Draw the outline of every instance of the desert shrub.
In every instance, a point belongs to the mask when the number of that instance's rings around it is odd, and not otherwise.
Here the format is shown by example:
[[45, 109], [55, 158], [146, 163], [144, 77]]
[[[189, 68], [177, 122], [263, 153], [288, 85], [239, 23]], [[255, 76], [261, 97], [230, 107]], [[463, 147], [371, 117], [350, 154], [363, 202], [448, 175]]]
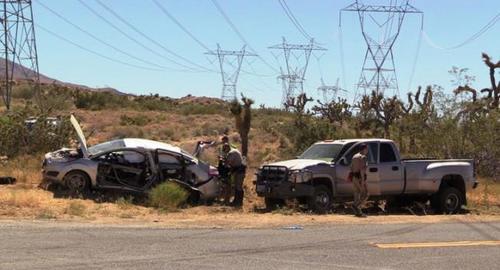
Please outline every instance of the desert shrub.
[[134, 116], [128, 116], [124, 114], [120, 116], [120, 125], [127, 126], [127, 125], [131, 125], [144, 126], [150, 123], [152, 120], [148, 117], [146, 115], [140, 114]]
[[35, 89], [32, 87], [26, 84], [24, 84], [17, 87], [14, 87], [12, 93], [12, 98], [17, 98], [27, 100], [31, 100], [35, 95]]
[[197, 104], [182, 104], [176, 106], [176, 111], [181, 114], [184, 115], [212, 115], [216, 114], [223, 115], [227, 115], [227, 109], [225, 105], [221, 104], [211, 104], [207, 105]]
[[132, 196], [129, 196], [125, 197], [121, 197], [116, 200], [115, 203], [119, 208], [123, 210], [127, 210], [133, 207], [134, 206], [133, 202], [134, 198]]
[[56, 213], [49, 208], [44, 208], [40, 210], [36, 216], [37, 219], [56, 219], [57, 217]]
[[111, 138], [115, 139], [132, 138], [143, 138], [144, 136], [144, 132], [142, 129], [134, 127], [128, 126], [124, 126], [122, 127], [116, 127], [113, 131], [111, 135]]
[[73, 131], [68, 118], [60, 118], [59, 124], [54, 125], [48, 120], [46, 115], [34, 116], [37, 120], [35, 124], [29, 126], [24, 122], [28, 117], [33, 116], [32, 111], [26, 109], [19, 111], [13, 111], [0, 117], [0, 155], [5, 155], [11, 157], [21, 154], [34, 154], [46, 152], [61, 148], [63, 146], [68, 144]]
[[133, 102], [129, 100], [127, 96], [114, 94], [107, 92], [92, 92], [76, 91], [74, 95], [74, 103], [76, 107], [80, 109], [99, 110], [107, 109], [126, 108], [135, 108]]
[[162, 210], [171, 211], [176, 209], [186, 201], [189, 195], [187, 191], [182, 187], [175, 183], [170, 181], [166, 181], [152, 189], [149, 194], [149, 205]]

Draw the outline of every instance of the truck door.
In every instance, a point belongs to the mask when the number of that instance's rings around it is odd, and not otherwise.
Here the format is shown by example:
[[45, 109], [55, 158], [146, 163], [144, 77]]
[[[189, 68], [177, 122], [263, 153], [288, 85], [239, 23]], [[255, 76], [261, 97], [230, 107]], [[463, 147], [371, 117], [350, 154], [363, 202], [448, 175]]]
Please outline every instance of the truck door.
[[404, 170], [401, 162], [397, 154], [396, 155], [395, 147], [392, 143], [382, 142], [380, 145], [380, 153], [378, 171], [379, 169], [380, 184], [380, 188], [381, 194], [385, 195], [394, 194], [399, 194], [403, 191], [404, 185]]
[[[369, 149], [367, 157], [368, 167], [366, 174], [367, 174], [367, 185], [368, 191], [370, 195], [380, 195], [380, 187], [378, 166], [378, 162], [379, 142], [367, 142]], [[341, 177], [338, 181], [337, 185], [337, 189], [340, 195], [349, 195], [353, 194], [353, 185], [345, 179], [350, 170], [350, 165], [352, 161], [353, 156], [360, 151], [360, 144], [357, 144], [349, 150], [345, 156], [344, 156], [346, 164], [339, 164], [336, 174]]]

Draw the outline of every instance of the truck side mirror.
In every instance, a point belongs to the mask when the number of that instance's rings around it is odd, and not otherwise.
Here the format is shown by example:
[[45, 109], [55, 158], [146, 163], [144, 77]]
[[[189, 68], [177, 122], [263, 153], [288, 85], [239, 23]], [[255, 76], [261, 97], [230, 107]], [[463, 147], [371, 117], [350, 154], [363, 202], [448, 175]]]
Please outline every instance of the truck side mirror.
[[347, 161], [345, 157], [342, 157], [339, 161], [339, 163], [340, 165], [347, 166]]

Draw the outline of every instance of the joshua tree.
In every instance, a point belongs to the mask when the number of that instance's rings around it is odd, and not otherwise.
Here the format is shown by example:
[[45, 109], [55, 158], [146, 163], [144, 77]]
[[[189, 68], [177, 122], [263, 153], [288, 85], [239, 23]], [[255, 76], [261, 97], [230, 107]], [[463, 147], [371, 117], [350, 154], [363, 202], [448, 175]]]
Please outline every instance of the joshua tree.
[[338, 101], [332, 100], [327, 103], [323, 103], [319, 100], [317, 101], [319, 105], [313, 106], [312, 110], [320, 115], [324, 118], [328, 119], [331, 124], [338, 123], [342, 126], [343, 122], [352, 115], [350, 108], [351, 106], [348, 104], [346, 99], [338, 98]]
[[295, 113], [299, 115], [304, 115], [306, 111], [305, 108], [307, 103], [314, 100], [312, 98], [308, 98], [305, 92], [296, 97], [292, 97], [288, 99], [287, 103], [289, 108], [292, 108]]
[[487, 100], [488, 98], [489, 104], [489, 108], [492, 109], [498, 109], [500, 104], [500, 80], [497, 84], [495, 77], [495, 70], [498, 69], [500, 70], [500, 61], [493, 63], [490, 57], [490, 56], [485, 53], [482, 53], [482, 57], [484, 62], [489, 68], [489, 72], [490, 78], [491, 88], [486, 88], [481, 90], [482, 93], [488, 93]]
[[[434, 112], [433, 99], [433, 91], [431, 86], [427, 86], [427, 87], [425, 92], [421, 100], [422, 87], [419, 86], [417, 90], [413, 96], [413, 93], [408, 93], [408, 103], [406, 106], [401, 102], [400, 106], [402, 111], [403, 120], [400, 124], [400, 133], [409, 132], [410, 142], [410, 152], [415, 153], [416, 149], [415, 150], [416, 145], [415, 142], [417, 133], [423, 128], [428, 127], [428, 121]], [[405, 148], [404, 143], [402, 137], [400, 138], [400, 142], [403, 152]]]
[[241, 102], [242, 100], [243, 104], [242, 104], [236, 99], [231, 103], [230, 107], [230, 111], [235, 119], [235, 124], [239, 134], [241, 138], [242, 144], [241, 148], [243, 157], [247, 157], [248, 153], [248, 146], [249, 134], [251, 126], [251, 106], [254, 102], [253, 100], [246, 97], [242, 94]]
[[[496, 81], [495, 74], [496, 69], [500, 69], [500, 61], [494, 63], [489, 55], [483, 52], [482, 57], [484, 62], [489, 69], [489, 73], [491, 88], [485, 88], [479, 91], [469, 85], [469, 81], [466, 75], [461, 74], [463, 69], [457, 71], [456, 67], [451, 73], [455, 73], [457, 77], [464, 77], [466, 80], [460, 79], [457, 80], [458, 85], [454, 92], [457, 95], [461, 93], [470, 93], [472, 96], [472, 104], [468, 106], [459, 114], [462, 115], [468, 113], [479, 113], [481, 112], [486, 113], [490, 110], [494, 109], [498, 109], [500, 106], [500, 81], [498, 82]], [[479, 99], [478, 99], [478, 91], [487, 95]]]
[[370, 103], [370, 108], [374, 110], [376, 114], [377, 118], [382, 125], [384, 130], [384, 137], [389, 138], [390, 136], [390, 127], [401, 115], [401, 104], [398, 98], [395, 95], [391, 98], [384, 98], [381, 93], [377, 93], [373, 91], [369, 99]]

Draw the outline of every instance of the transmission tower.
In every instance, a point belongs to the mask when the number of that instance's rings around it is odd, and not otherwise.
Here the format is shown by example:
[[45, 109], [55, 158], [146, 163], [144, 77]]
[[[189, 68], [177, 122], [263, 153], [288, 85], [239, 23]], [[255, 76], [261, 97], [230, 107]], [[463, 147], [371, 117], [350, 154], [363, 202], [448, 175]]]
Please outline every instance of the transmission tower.
[[339, 86], [339, 79], [337, 79], [336, 84], [337, 85], [326, 85], [323, 80], [323, 78], [321, 78], [321, 85], [317, 89], [322, 95], [323, 99], [323, 103], [326, 104], [333, 100], [337, 97], [339, 92], [347, 92], [347, 91]]
[[355, 101], [361, 88], [365, 95], [372, 91], [383, 94], [388, 90], [392, 90], [394, 95], [399, 96], [399, 90], [394, 62], [393, 47], [400, 33], [402, 25], [406, 15], [410, 13], [424, 13], [409, 4], [409, 0], [390, 0], [390, 5], [369, 5], [356, 1], [343, 9], [339, 12], [357, 12], [361, 27], [362, 34], [367, 46], [360, 78], [357, 85], [357, 89], [355, 95]]
[[[303, 84], [312, 51], [320, 50], [325, 51], [326, 49], [316, 45], [313, 38], [311, 39], [309, 44], [288, 44], [283, 36], [282, 43], [269, 47], [269, 49], [282, 51], [284, 62], [284, 67], [280, 67], [281, 75], [277, 77], [282, 81], [283, 91], [282, 103], [287, 109], [289, 101], [297, 95], [304, 92]], [[291, 56], [295, 58], [295, 63], [293, 63]]]
[[0, 81], [1, 79], [0, 91], [2, 98], [7, 110], [10, 110], [11, 96], [14, 79], [14, 74], [23, 74], [25, 79], [34, 83], [36, 96], [39, 102], [39, 72], [32, 7], [32, 0], [0, 0], [0, 22], [2, 26], [0, 40], [2, 47], [2, 51], [0, 56], [4, 62], [4, 70], [1, 70]]
[[217, 44], [217, 50], [213, 51], [206, 52], [206, 54], [211, 55], [217, 56], [219, 63], [222, 80], [222, 93], [221, 98], [224, 100], [229, 100], [229, 101], [237, 99], [237, 83], [239, 75], [243, 61], [245, 56], [257, 56], [257, 54], [251, 53], [246, 51], [246, 45], [239, 51], [232, 51], [222, 50], [219, 44]]

